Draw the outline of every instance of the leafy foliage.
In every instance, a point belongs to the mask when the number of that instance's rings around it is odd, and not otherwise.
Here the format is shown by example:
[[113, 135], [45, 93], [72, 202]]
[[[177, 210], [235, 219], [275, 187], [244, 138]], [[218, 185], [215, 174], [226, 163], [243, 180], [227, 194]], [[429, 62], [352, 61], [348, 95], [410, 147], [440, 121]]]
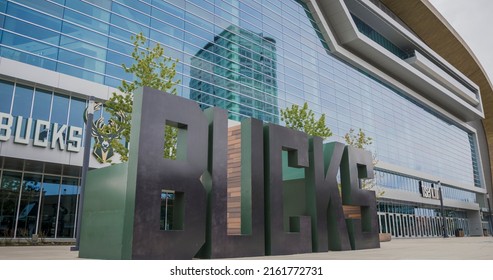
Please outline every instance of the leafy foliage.
[[[313, 136], [319, 136], [325, 139], [333, 135], [331, 131], [326, 125], [325, 120], [325, 113], [317, 120], [315, 120], [314, 113], [308, 106], [306, 101], [303, 106], [294, 105], [281, 111], [281, 120], [286, 122], [286, 127], [301, 131]], [[348, 133], [344, 134], [344, 139], [347, 145], [362, 149], [367, 149], [373, 142], [373, 138], [366, 136], [365, 132], [360, 128], [356, 134], [355, 129], [351, 128]], [[362, 189], [371, 190], [376, 188], [376, 179], [363, 179], [361, 182]], [[381, 190], [376, 190], [376, 196], [382, 196], [385, 192]], [[373, 155], [373, 167], [378, 163], [374, 152]], [[341, 192], [341, 187], [339, 183], [339, 192]]]
[[[133, 74], [134, 80], [130, 82], [123, 80], [118, 88], [120, 93], [113, 92], [111, 97], [105, 104], [105, 110], [111, 114], [110, 122], [100, 128], [101, 132], [108, 134], [114, 133], [120, 135], [112, 140], [110, 144], [116, 153], [120, 154], [122, 162], [128, 161], [128, 147], [122, 143], [130, 143], [131, 117], [134, 91], [138, 88], [144, 86], [173, 94], [176, 94], [176, 88], [173, 87], [181, 81], [172, 81], [176, 73], [175, 67], [178, 61], [164, 55], [164, 49], [160, 44], [156, 44], [153, 48], [145, 47], [147, 40], [142, 33], [131, 37], [134, 48], [131, 55], [135, 62], [128, 68], [124, 63], [122, 66], [125, 72]], [[176, 158], [177, 129], [166, 125], [165, 135], [166, 135], [164, 155], [170, 158]]]
[[363, 130], [360, 128], [357, 134], [354, 133], [355, 130], [352, 127], [349, 132], [345, 134], [344, 138], [347, 145], [353, 146], [357, 148], [364, 149], [365, 149], [370, 145], [372, 144], [373, 140], [371, 137], [367, 137]]
[[332, 135], [332, 131], [326, 126], [325, 115], [326, 114], [322, 114], [318, 120], [315, 120], [315, 115], [313, 111], [309, 108], [306, 101], [302, 107], [295, 104], [290, 107], [291, 108], [281, 109], [281, 120], [286, 123], [286, 127], [305, 132], [309, 135], [323, 137], [321, 138], [326, 139]]
[[[344, 137], [346, 144], [360, 149], [367, 149], [373, 143], [373, 139], [367, 136], [361, 128], [357, 131], [359, 132], [355, 134], [355, 130], [351, 128], [348, 133], [346, 133]], [[377, 188], [376, 183], [376, 179], [361, 179], [361, 185], [362, 189], [369, 190], [374, 190], [375, 188], [377, 198], [384, 194], [384, 191], [380, 189], [376, 189]], [[376, 157], [376, 153], [372, 153], [372, 163], [374, 167], [378, 162]]]

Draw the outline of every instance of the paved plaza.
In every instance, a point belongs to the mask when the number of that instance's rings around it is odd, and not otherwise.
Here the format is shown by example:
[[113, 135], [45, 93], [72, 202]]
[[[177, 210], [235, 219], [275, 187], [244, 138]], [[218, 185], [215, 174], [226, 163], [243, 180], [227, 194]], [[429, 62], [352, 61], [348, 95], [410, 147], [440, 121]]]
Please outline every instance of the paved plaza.
[[[354, 251], [334, 252], [304, 254], [245, 258], [246, 259], [290, 260], [493, 260], [493, 237], [466, 237], [460, 238], [453, 237], [449, 238], [432, 238], [410, 239], [394, 239], [389, 242], [382, 242], [380, 249], [374, 249]], [[70, 251], [70, 246], [6, 246], [0, 248], [0, 260], [74, 260], [78, 259], [78, 253]]]

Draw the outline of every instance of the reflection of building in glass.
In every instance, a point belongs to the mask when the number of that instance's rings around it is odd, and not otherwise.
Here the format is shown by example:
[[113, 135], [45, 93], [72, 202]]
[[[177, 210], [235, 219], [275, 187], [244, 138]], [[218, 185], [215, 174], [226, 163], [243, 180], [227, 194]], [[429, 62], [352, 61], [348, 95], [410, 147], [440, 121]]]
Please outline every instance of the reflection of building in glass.
[[217, 36], [194, 56], [191, 60], [190, 98], [201, 103], [202, 107], [216, 106], [228, 110], [230, 119], [239, 121], [242, 116], [249, 116], [269, 122], [279, 123], [277, 93], [276, 68], [276, 51], [275, 40], [236, 26], [231, 25]]

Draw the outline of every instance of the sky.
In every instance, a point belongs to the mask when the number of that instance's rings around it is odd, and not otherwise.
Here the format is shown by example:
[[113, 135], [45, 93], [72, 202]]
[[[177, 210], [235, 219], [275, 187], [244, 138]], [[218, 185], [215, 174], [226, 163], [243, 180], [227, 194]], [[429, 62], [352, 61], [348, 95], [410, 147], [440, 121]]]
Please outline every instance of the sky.
[[491, 83], [493, 83], [493, 0], [428, 0], [442, 15], [463, 39], [478, 59], [489, 77]]

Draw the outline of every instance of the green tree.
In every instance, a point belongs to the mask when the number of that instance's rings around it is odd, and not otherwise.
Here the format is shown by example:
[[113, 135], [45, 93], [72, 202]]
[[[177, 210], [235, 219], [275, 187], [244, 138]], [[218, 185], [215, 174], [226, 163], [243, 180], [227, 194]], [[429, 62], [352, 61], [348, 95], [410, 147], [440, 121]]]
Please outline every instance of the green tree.
[[355, 134], [355, 129], [351, 128], [348, 133], [345, 134], [344, 138], [347, 145], [353, 146], [357, 148], [363, 149], [367, 149], [368, 146], [372, 144], [373, 140], [371, 137], [367, 137], [363, 130], [360, 127], [359, 132]]
[[322, 114], [318, 120], [315, 119], [315, 115], [313, 111], [309, 108], [306, 101], [302, 107], [298, 105], [294, 104], [289, 108], [281, 109], [281, 120], [285, 122], [287, 128], [291, 128], [295, 130], [302, 131], [309, 135], [322, 137], [324, 140], [333, 135], [332, 134], [331, 129], [327, 127], [325, 119], [325, 114]]
[[[309, 108], [306, 101], [303, 106], [293, 105], [289, 108], [281, 109], [281, 120], [286, 122], [286, 127], [301, 131], [313, 136], [319, 136], [325, 139], [332, 136], [332, 132], [327, 126], [325, 120], [325, 113], [317, 120], [315, 120], [314, 112]], [[344, 136], [344, 140], [347, 145], [356, 147], [356, 148], [368, 150], [368, 147], [373, 143], [373, 139], [367, 136], [364, 131], [360, 128], [356, 134], [355, 129], [351, 128]], [[376, 188], [376, 179], [362, 179], [361, 184], [363, 189], [371, 190]], [[372, 152], [373, 160], [373, 167], [377, 164], [376, 154]], [[377, 196], [381, 196], [384, 192], [381, 190], [376, 190]], [[341, 186], [339, 185], [339, 191]]]
[[[347, 134], [344, 135], [344, 139], [347, 145], [362, 149], [368, 150], [368, 148], [373, 142], [373, 138], [366, 136], [365, 132], [360, 128], [356, 134], [355, 131], [352, 127]], [[373, 179], [361, 179], [361, 188], [368, 190], [375, 190], [377, 197], [384, 195], [384, 191], [380, 189], [377, 189], [376, 180], [375, 178]], [[378, 162], [375, 151], [372, 154], [372, 163], [374, 168]]]
[[[131, 55], [135, 62], [130, 66], [122, 64], [124, 72], [133, 74], [135, 80], [131, 81], [122, 80], [121, 85], [118, 87], [119, 93], [113, 92], [111, 97], [105, 104], [106, 111], [110, 113], [111, 117], [107, 125], [103, 125], [99, 129], [101, 133], [118, 135], [110, 143], [116, 153], [120, 155], [121, 161], [128, 161], [128, 146], [122, 143], [130, 143], [131, 119], [134, 92], [137, 88], [145, 86], [176, 95], [176, 88], [173, 87], [181, 81], [172, 81], [176, 73], [175, 67], [178, 61], [164, 55], [164, 49], [158, 42], [153, 48], [145, 47], [147, 40], [142, 33], [131, 37], [134, 47]], [[166, 125], [164, 156], [168, 158], [176, 158], [177, 129]]]

